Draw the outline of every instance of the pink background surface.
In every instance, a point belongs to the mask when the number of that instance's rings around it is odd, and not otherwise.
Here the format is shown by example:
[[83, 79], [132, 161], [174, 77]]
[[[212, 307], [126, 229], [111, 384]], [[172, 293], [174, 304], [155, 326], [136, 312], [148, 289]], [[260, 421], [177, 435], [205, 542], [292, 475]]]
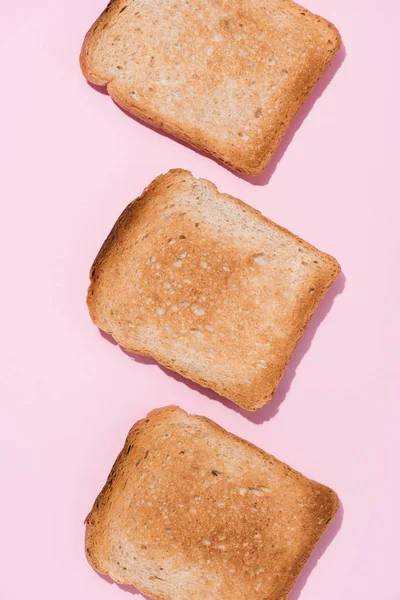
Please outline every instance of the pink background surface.
[[[191, 412], [204, 415], [272, 453], [308, 475], [335, 488], [343, 502], [341, 512], [309, 562], [290, 600], [398, 599], [399, 519], [399, 282], [400, 220], [398, 174], [399, 142], [398, 26], [400, 15], [399, 2], [387, 0], [305, 0], [305, 6], [331, 19], [341, 31], [346, 47], [299, 116], [268, 170], [254, 182], [238, 177], [213, 161], [125, 116], [107, 96], [92, 89], [79, 73], [78, 56], [84, 33], [104, 7], [105, 0], [20, 1], [3, 4], [0, 48], [2, 89], [1, 231], [0, 247], [2, 339], [0, 362], [1, 492], [0, 597], [9, 600], [123, 599], [138, 592], [104, 581], [87, 564], [84, 553], [84, 519], [100, 489], [131, 425], [154, 407], [176, 403]], [[133, 360], [102, 336], [90, 322], [85, 303], [89, 267], [107, 233], [124, 207], [157, 175], [173, 167], [184, 167], [215, 182], [221, 190], [240, 197], [272, 219], [337, 257], [344, 272], [316, 313], [271, 404], [255, 414], [244, 414], [232, 405], [162, 370], [150, 360]]]

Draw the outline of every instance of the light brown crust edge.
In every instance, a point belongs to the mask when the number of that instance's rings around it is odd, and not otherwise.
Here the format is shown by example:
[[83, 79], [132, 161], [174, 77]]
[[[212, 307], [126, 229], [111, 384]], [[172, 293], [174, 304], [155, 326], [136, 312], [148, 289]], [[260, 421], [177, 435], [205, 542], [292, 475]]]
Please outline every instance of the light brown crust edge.
[[[314, 295], [313, 302], [304, 314], [300, 316], [304, 326], [297, 331], [292, 341], [292, 349], [285, 362], [282, 361], [282, 368], [271, 374], [269, 387], [264, 389], [262, 394], [257, 393], [258, 389], [254, 387], [254, 394], [248, 402], [238, 395], [233, 387], [229, 391], [229, 399], [246, 410], [254, 411], [265, 405], [271, 400], [288, 364], [293, 353], [316, 309], [331, 285], [337, 278], [341, 270], [340, 266], [336, 259], [330, 255], [322, 252], [304, 240], [268, 219], [257, 210], [238, 199], [227, 194], [220, 193], [215, 185], [207, 180], [203, 179], [222, 197], [234, 202], [237, 206], [241, 207], [272, 227], [284, 232], [297, 240], [299, 244], [313, 251], [327, 262], [330, 267], [321, 274], [322, 283], [320, 293]], [[173, 178], [183, 176], [194, 177], [189, 171], [181, 169], [173, 169], [166, 174], [158, 176], [144, 191], [141, 196], [129, 204], [118, 219], [102, 246], [90, 270], [90, 283], [87, 295], [87, 304], [91, 318], [94, 324], [101, 328], [101, 319], [97, 317], [96, 310], [91, 301], [96, 283], [94, 277], [96, 271], [106, 258], [109, 251], [118, 242], [120, 235], [125, 227], [129, 225], [140, 205], [146, 201], [157, 187], [166, 178]], [[200, 377], [195, 379], [185, 369], [181, 369], [176, 365], [157, 352], [149, 353], [145, 347], [141, 346], [129, 347], [111, 331], [106, 331], [123, 347], [131, 353], [150, 356], [162, 365], [190, 380], [206, 388], [211, 389], [223, 397], [228, 397], [222, 386], [210, 386], [208, 382]]]
[[86, 34], [80, 53], [80, 67], [85, 78], [92, 84], [106, 87], [108, 93], [113, 100], [128, 113], [146, 124], [164, 131], [189, 145], [196, 150], [209, 154], [219, 162], [244, 175], [257, 176], [263, 172], [278, 147], [291, 123], [311, 93], [316, 84], [328, 67], [341, 46], [342, 42], [340, 34], [336, 27], [328, 20], [307, 10], [296, 3], [292, 3], [303, 13], [309, 16], [318, 18], [319, 22], [324, 22], [332, 31], [334, 39], [333, 47], [320, 68], [313, 73], [308, 87], [300, 88], [296, 97], [289, 107], [289, 111], [285, 118], [280, 121], [272, 136], [269, 136], [269, 142], [264, 153], [259, 157], [248, 160], [250, 153], [244, 153], [237, 156], [237, 160], [233, 161], [225, 157], [205, 140], [188, 136], [184, 130], [177, 124], [164, 122], [159, 116], [150, 110], [146, 112], [126, 100], [113, 81], [104, 80], [91, 68], [88, 54], [98, 28], [104, 23], [112, 18], [118, 11], [119, 6], [127, 0], [111, 0], [105, 9]]
[[105, 9], [104, 10], [93, 24], [86, 34], [81, 49], [79, 60], [80, 68], [85, 78], [92, 84], [100, 86], [107, 86], [108, 82], [97, 75], [91, 67], [88, 54], [93, 42], [94, 35], [103, 23], [104, 25], [117, 11], [121, 3], [126, 0], [110, 0]]
[[[91, 510], [85, 520], [86, 527], [85, 551], [88, 562], [95, 570], [103, 575], [109, 576], [107, 571], [101, 570], [91, 556], [88, 532], [91, 517], [96, 514], [100, 506], [106, 505], [112, 492], [112, 484], [122, 467], [125, 458], [129, 452], [128, 448], [134, 444], [135, 437], [146, 427], [148, 419], [159, 417], [163, 420], [177, 412], [181, 412], [196, 419], [207, 423], [218, 433], [222, 433], [235, 441], [239, 441], [242, 445], [255, 451], [262, 456], [270, 456], [291, 472], [305, 476], [274, 456], [264, 451], [250, 442], [228, 431], [207, 417], [189, 414], [178, 406], [171, 405], [152, 410], [142, 419], [135, 423], [129, 432], [124, 445], [115, 462], [107, 479], [106, 483], [97, 497]], [[313, 537], [311, 548], [309, 552], [304, 554], [299, 561], [297, 567], [288, 581], [280, 600], [285, 600], [295, 585], [297, 579], [303, 568], [315, 549], [316, 545], [323, 536], [337, 512], [339, 507], [339, 498], [335, 491], [329, 487], [306, 477], [313, 485], [324, 491], [331, 500], [331, 510], [327, 518], [326, 524], [319, 534]], [[134, 586], [140, 592], [156, 600], [171, 600], [165, 595], [154, 596], [151, 590], [137, 584], [133, 581], [118, 581], [117, 583]]]

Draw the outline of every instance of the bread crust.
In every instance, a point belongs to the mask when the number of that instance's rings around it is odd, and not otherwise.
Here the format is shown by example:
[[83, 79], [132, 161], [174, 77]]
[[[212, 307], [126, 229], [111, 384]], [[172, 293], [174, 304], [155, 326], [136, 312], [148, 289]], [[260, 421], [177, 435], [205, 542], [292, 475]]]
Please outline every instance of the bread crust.
[[[171, 47], [166, 51], [156, 66], [165, 65], [173, 74], [173, 79], [183, 78], [172, 98], [168, 94], [168, 88], [162, 85], [148, 53], [157, 53], [157, 45], [150, 42], [137, 59], [128, 65], [129, 78], [122, 77], [115, 62], [123, 62], [125, 53], [107, 37], [111, 28], [130, 32], [131, 44], [133, 38], [145, 43], [149, 38], [149, 32], [137, 27], [128, 14], [134, 4], [133, 0], [113, 0], [87, 33], [81, 50], [80, 62], [83, 75], [93, 84], [105, 86], [113, 100], [134, 117], [163, 130], [201, 151], [206, 152], [232, 169], [244, 174], [255, 176], [264, 170], [290, 124], [341, 45], [340, 34], [332, 24], [289, 0], [251, 0], [246, 13], [239, 0], [211, 0], [207, 3], [201, 0], [194, 4], [185, 22], [204, 12], [208, 19], [215, 18], [215, 10], [220, 11], [221, 18], [214, 26], [218, 28], [214, 34], [216, 45], [222, 44], [225, 51], [213, 62], [204, 56], [215, 49], [209, 45], [213, 30], [203, 30], [201, 22], [198, 35], [193, 36], [188, 25], [183, 26], [176, 61], [183, 60], [183, 65], [176, 69], [169, 58]], [[192, 49], [198, 53], [198, 74], [184, 52]], [[135, 73], [141, 68], [146, 70], [145, 84], [140, 83]], [[160, 20], [164, 22], [173, 19], [178, 10], [178, 3], [175, 11], [166, 17], [161, 12]], [[228, 102], [232, 102], [232, 109], [217, 110], [215, 106]], [[101, 62], [107, 52], [116, 54], [107, 61], [107, 69]], [[256, 52], [254, 65], [243, 55], [248, 49], [250, 57]], [[244, 100], [232, 101], [237, 87]], [[140, 88], [140, 94], [131, 91], [132, 86]], [[146, 8], [143, 1], [139, 6], [143, 12]], [[245, 38], [238, 32], [248, 30]], [[286, 36], [292, 45], [287, 48]], [[249, 76], [242, 74], [247, 68]], [[280, 24], [286, 18], [287, 25]], [[176, 99], [182, 95], [182, 103]], [[276, 27], [270, 24], [275, 19]], [[288, 58], [289, 49], [293, 56]]]
[[[308, 478], [250, 443], [228, 432], [209, 419], [188, 414], [178, 407], [171, 406], [154, 410], [133, 426], [104, 486], [86, 520], [86, 555], [93, 568], [122, 584], [134, 585], [140, 592], [158, 600], [196, 600], [201, 587], [174, 590], [176, 595], [166, 592], [155, 573], [167, 580], [171, 577], [170, 569], [189, 571], [191, 581], [195, 575], [191, 570], [207, 556], [212, 560], [208, 567], [202, 570], [205, 586], [214, 569], [228, 571], [214, 581], [215, 587], [207, 598], [231, 599], [232, 595], [239, 600], [256, 599], [285, 600], [316, 544], [337, 512], [339, 499], [333, 490]], [[160, 491], [150, 494], [157, 475], [156, 464], [167, 472], [161, 478], [161, 483], [180, 474], [192, 493], [188, 496], [182, 487], [171, 489], [167, 508], [171, 512], [182, 510], [177, 518], [182, 520], [181, 526], [171, 516], [166, 519], [166, 527], [174, 530], [170, 549], [160, 514], [166, 496]], [[229, 507], [227, 518], [216, 507], [228, 501], [238, 504], [239, 517]], [[205, 506], [215, 512], [216, 538], [206, 524], [211, 512], [203, 513]], [[273, 488], [256, 489], [257, 495], [252, 494], [251, 482], [256, 481], [258, 485], [266, 479]], [[271, 584], [269, 569], [279, 569], [285, 565], [280, 579]], [[206, 546], [198, 549], [196, 541], [206, 535], [210, 537]], [[148, 586], [139, 565], [151, 564], [147, 572]], [[142, 529], [142, 524], [150, 517], [153, 525], [145, 533]], [[141, 500], [152, 499], [153, 508], [145, 508]], [[219, 469], [217, 477], [206, 474], [217, 465]], [[224, 550], [218, 550], [219, 537], [225, 537]], [[273, 558], [267, 556], [275, 545], [276, 552]], [[253, 549], [251, 540], [253, 531], [257, 531]], [[232, 579], [231, 587], [227, 588], [226, 578]], [[198, 499], [187, 504], [190, 496]], [[229, 477], [242, 468], [237, 477]], [[171, 456], [169, 463], [164, 463], [166, 456]], [[251, 547], [250, 556], [246, 552], [245, 547]], [[198, 507], [197, 513], [193, 513], [193, 505]], [[234, 576], [227, 568], [235, 568]], [[253, 567], [259, 571], [257, 580]], [[188, 515], [191, 509], [194, 522]], [[138, 483], [144, 478], [147, 484]], [[290, 549], [298, 543], [294, 552]], [[232, 455], [232, 466], [228, 454]]]
[[[247, 410], [254, 411], [270, 401], [294, 350], [318, 304], [341, 270], [338, 261], [270, 221], [241, 200], [219, 192], [211, 182], [195, 179], [189, 171], [176, 169], [155, 179], [138, 198], [126, 208], [109, 234], [91, 268], [87, 303], [93, 323], [114, 337], [119, 344], [131, 352], [151, 356], [163, 365], [233, 401]], [[140, 333], [147, 329], [159, 336], [156, 344], [149, 334]], [[220, 211], [225, 211], [224, 222], [218, 223]], [[249, 238], [248, 229], [254, 228], [254, 236]]]

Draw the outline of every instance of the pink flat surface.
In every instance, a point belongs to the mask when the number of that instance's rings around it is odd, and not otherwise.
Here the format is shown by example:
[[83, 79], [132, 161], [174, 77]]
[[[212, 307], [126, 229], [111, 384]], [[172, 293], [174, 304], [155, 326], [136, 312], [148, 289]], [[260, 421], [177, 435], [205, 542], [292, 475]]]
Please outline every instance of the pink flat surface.
[[[79, 73], [78, 56], [84, 33], [104, 7], [104, 0], [61, 0], [57, 2], [20, 0], [3, 5], [0, 47], [2, 88], [1, 105], [1, 222], [0, 253], [2, 338], [0, 362], [1, 492], [0, 597], [6, 600], [119, 600], [139, 593], [102, 580], [87, 564], [84, 553], [84, 519], [100, 489], [131, 425], [154, 407], [176, 403], [188, 411], [209, 416], [224, 427], [262, 447], [308, 475], [335, 488], [341, 499], [342, 509], [301, 576], [290, 600], [398, 600], [399, 480], [399, 284], [400, 220], [398, 170], [400, 125], [399, 121], [398, 44], [399, 3], [392, 0], [305, 0], [305, 6], [331, 19], [340, 29], [346, 46], [296, 121], [268, 170], [254, 182], [238, 177], [211, 160], [127, 117], [107, 96], [92, 89]], [[89, 266], [118, 214], [156, 175], [178, 165], [215, 182], [221, 190], [240, 197], [272, 219], [339, 258], [344, 273], [318, 309], [270, 406], [250, 415], [143, 359], [133, 360], [102, 336], [91, 323], [85, 305]]]

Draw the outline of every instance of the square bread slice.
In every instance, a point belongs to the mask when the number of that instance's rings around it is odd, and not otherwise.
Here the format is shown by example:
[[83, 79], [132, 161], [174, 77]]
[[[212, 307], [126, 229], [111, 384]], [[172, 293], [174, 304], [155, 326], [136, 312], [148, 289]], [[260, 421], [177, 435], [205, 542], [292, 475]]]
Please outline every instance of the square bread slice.
[[80, 61], [83, 74], [91, 83], [106, 86], [111, 97], [128, 112], [150, 124], [161, 128], [201, 150], [210, 153], [233, 169], [246, 174], [257, 175], [264, 169], [290, 123], [317, 81], [328, 66], [341, 44], [340, 34], [332, 24], [289, 0], [150, 0], [113, 0], [87, 34], [82, 48]]
[[92, 321], [130, 352], [153, 356], [161, 364], [202, 385], [211, 388], [249, 411], [255, 410], [269, 401], [308, 322], [323, 296], [340, 271], [337, 261], [265, 218], [257, 211], [239, 200], [219, 192], [210, 181], [194, 178], [190, 172], [177, 169], [157, 178], [121, 215], [101, 249], [92, 267], [87, 301]]
[[296, 579], [316, 544], [337, 511], [339, 499], [333, 490], [307, 478], [274, 457], [223, 429], [207, 418], [189, 415], [176, 406], [154, 410], [132, 428], [105, 484], [86, 520], [86, 555], [93, 568], [120, 583], [135, 585], [140, 592], [159, 600], [284, 600], [294, 585]]

